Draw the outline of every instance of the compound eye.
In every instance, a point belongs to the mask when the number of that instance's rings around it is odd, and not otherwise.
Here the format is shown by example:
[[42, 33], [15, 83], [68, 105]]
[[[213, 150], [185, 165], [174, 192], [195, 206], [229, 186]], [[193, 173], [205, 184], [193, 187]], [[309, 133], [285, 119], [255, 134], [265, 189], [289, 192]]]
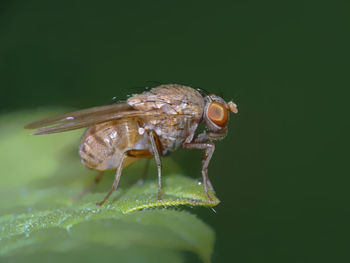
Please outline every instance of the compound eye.
[[220, 103], [216, 102], [211, 102], [208, 108], [207, 114], [209, 119], [217, 125], [221, 127], [225, 126], [228, 120], [228, 112], [224, 105]]

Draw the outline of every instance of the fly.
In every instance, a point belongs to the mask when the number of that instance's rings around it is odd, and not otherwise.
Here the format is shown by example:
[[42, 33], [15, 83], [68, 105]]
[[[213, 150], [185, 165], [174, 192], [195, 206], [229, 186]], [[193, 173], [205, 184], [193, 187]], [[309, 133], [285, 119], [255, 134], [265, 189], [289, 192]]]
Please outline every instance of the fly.
[[[157, 166], [158, 178], [158, 200], [162, 200], [161, 184], [162, 166], [160, 157], [181, 147], [188, 149], [200, 149], [204, 151], [201, 171], [203, 180], [203, 185], [206, 196], [210, 199], [208, 188], [214, 190], [208, 176], [208, 166], [215, 149], [214, 141], [224, 138], [228, 131], [229, 112], [238, 113], [237, 106], [233, 101], [226, 102], [220, 97], [213, 94], [206, 94], [187, 86], [176, 84], [159, 85], [142, 93], [131, 96], [126, 101], [115, 104], [90, 108], [73, 112], [31, 123], [25, 126], [26, 129], [38, 129], [32, 135], [39, 135], [63, 132], [83, 128], [87, 128], [83, 136], [79, 151], [82, 162], [86, 167], [99, 171], [94, 183], [84, 190], [83, 194], [102, 179], [104, 171], [112, 169], [116, 170], [114, 182], [110, 190], [102, 201], [96, 204], [102, 206], [118, 186], [123, 168], [142, 158], [154, 158]], [[200, 133], [196, 133], [198, 126], [203, 121], [207, 128]]]

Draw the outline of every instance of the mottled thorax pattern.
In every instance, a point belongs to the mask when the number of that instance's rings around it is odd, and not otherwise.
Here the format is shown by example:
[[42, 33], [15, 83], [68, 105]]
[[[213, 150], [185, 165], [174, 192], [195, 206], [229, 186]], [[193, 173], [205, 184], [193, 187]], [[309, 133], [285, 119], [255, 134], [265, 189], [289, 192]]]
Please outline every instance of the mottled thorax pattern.
[[[145, 126], [155, 131], [159, 138], [163, 150], [162, 154], [166, 154], [170, 151], [176, 150], [184, 141], [188, 136], [192, 136], [196, 128], [202, 117], [204, 106], [204, 99], [200, 93], [196, 90], [186, 86], [175, 84], [171, 84], [167, 85], [162, 85], [141, 94], [133, 96], [127, 100], [127, 103], [136, 109], [141, 111], [154, 112], [154, 116], [145, 119]], [[162, 113], [158, 117], [157, 113]]]
[[201, 94], [196, 90], [192, 88], [186, 86], [175, 84], [171, 84], [167, 85], [163, 85], [153, 88], [149, 91], [130, 97], [126, 102], [133, 107], [138, 110], [145, 111], [159, 111], [163, 113], [175, 115], [190, 115], [194, 117], [194, 119], [200, 119], [202, 115], [204, 107], [204, 100]]

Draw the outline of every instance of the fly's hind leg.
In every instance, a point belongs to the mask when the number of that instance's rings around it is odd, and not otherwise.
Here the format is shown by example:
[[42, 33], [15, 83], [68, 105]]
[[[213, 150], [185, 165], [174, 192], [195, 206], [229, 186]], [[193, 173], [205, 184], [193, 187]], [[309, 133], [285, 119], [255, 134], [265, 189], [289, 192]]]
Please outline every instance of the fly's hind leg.
[[99, 171], [98, 175], [95, 177], [93, 183], [92, 183], [84, 189], [83, 190], [82, 192], [74, 197], [71, 198], [71, 200], [75, 201], [81, 198], [89, 192], [93, 187], [99, 183], [102, 178], [104, 174], [104, 172], [103, 171]]
[[119, 165], [116, 171], [115, 178], [112, 187], [105, 197], [102, 201], [96, 204], [98, 206], [100, 206], [104, 204], [108, 199], [113, 192], [117, 189], [120, 179], [122, 171], [123, 166], [123, 162], [125, 158], [125, 153], [123, 153], [120, 158], [121, 158]]

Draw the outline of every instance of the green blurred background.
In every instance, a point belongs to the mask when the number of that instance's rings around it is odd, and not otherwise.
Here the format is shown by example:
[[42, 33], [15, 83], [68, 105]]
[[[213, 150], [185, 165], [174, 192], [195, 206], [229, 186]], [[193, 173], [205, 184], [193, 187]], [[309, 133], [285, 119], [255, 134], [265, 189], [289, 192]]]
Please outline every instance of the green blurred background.
[[[209, 175], [222, 202], [214, 212], [204, 208], [196, 209], [196, 213], [215, 229], [217, 237], [213, 262], [348, 262], [349, 232], [349, 186], [346, 143], [348, 117], [344, 115], [348, 98], [340, 92], [349, 88], [349, 29], [348, 25], [349, 1], [210, 1], [114, 1], [108, 2], [86, 1], [12, 1], [0, 0], [0, 109], [2, 113], [48, 106], [63, 106], [81, 108], [111, 103], [113, 97], [124, 99], [126, 95], [140, 91], [139, 87], [154, 86], [153, 81], [165, 83], [179, 83], [202, 88], [214, 93], [221, 94], [228, 100], [233, 98], [239, 107], [239, 115], [231, 116], [229, 133], [225, 140], [217, 143], [216, 151], [209, 169]], [[199, 179], [202, 152], [180, 150], [172, 155], [187, 173]]]

